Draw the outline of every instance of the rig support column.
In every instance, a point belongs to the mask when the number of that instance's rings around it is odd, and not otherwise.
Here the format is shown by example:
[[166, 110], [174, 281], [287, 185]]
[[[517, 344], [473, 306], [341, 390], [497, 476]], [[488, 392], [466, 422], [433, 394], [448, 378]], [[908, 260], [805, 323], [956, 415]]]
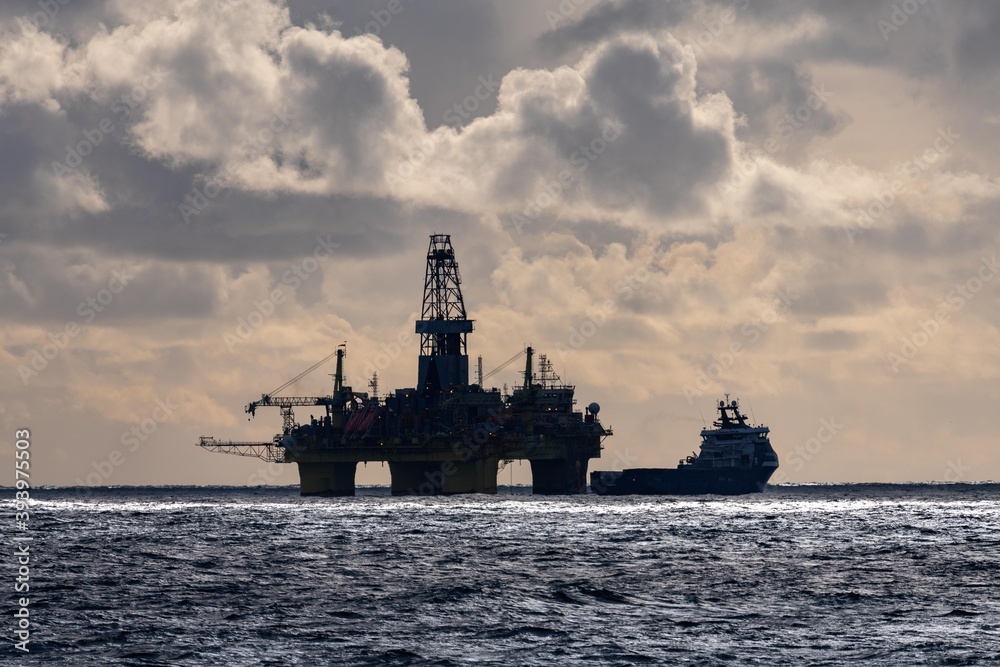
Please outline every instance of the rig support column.
[[497, 490], [498, 459], [494, 458], [465, 461], [411, 462], [390, 462], [392, 495], [445, 495], [467, 493], [495, 494]]
[[[391, 495], [436, 495], [440, 493], [440, 486], [434, 484], [435, 472], [440, 472], [440, 467], [435, 468], [434, 463], [422, 462], [406, 462], [388, 461], [391, 475]], [[420, 491], [423, 484], [423, 493]]]
[[536, 459], [530, 460], [532, 475], [533, 494], [541, 495], [569, 495], [586, 493], [587, 485], [587, 478], [588, 458], [580, 457], [572, 457], [563, 459]]
[[298, 462], [300, 478], [300, 492], [302, 496], [355, 496], [355, 478], [357, 463]]
[[459, 462], [447, 462], [444, 467], [453, 473], [445, 478], [444, 490], [445, 494], [460, 493], [475, 493], [496, 494], [497, 490], [498, 458], [488, 458]]

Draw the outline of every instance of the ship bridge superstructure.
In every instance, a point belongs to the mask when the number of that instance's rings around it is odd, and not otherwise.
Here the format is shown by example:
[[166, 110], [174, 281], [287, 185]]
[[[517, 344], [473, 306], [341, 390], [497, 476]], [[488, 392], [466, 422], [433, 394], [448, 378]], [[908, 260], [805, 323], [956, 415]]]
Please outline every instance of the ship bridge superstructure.
[[759, 464], [765, 467], [777, 467], [778, 463], [777, 456], [768, 440], [769, 428], [763, 425], [752, 425], [741, 411], [737, 399], [730, 400], [728, 393], [724, 400], [719, 400], [717, 407], [720, 417], [712, 423], [715, 428], [701, 430], [701, 439], [700, 454], [693, 454], [680, 461], [679, 466], [687, 466], [719, 468], [748, 469]]

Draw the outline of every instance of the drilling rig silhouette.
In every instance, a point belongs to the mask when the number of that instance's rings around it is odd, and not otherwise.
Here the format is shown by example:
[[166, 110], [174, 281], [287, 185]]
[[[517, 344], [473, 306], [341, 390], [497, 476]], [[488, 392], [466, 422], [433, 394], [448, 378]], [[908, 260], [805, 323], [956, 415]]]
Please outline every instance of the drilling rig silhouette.
[[[475, 329], [465, 310], [458, 265], [449, 234], [432, 234], [428, 248], [421, 318], [415, 324], [420, 340], [417, 387], [398, 389], [379, 398], [376, 373], [369, 385], [373, 392], [356, 392], [344, 383], [345, 345], [286, 383], [245, 407], [252, 418], [258, 408], [275, 407], [282, 413], [283, 429], [269, 442], [232, 442], [203, 436], [197, 446], [216, 452], [257, 457], [270, 462], [298, 464], [301, 495], [348, 496], [355, 494], [355, 476], [358, 462], [388, 462], [392, 495], [433, 495], [467, 493], [496, 493], [498, 469], [514, 460], [529, 460], [534, 494], [577, 494], [586, 492], [588, 461], [600, 457], [603, 439], [613, 434], [598, 420], [599, 405], [593, 402], [581, 412], [575, 410], [574, 386], [562, 383], [545, 355], [540, 355], [538, 373], [534, 368], [534, 349], [527, 347], [484, 376], [480, 357], [476, 383], [470, 385], [467, 336]], [[336, 368], [331, 395], [315, 397], [285, 397], [276, 395], [336, 356]], [[524, 356], [523, 382], [509, 393], [483, 387], [483, 382]], [[296, 421], [294, 407], [322, 407], [326, 413], [303, 424]]]

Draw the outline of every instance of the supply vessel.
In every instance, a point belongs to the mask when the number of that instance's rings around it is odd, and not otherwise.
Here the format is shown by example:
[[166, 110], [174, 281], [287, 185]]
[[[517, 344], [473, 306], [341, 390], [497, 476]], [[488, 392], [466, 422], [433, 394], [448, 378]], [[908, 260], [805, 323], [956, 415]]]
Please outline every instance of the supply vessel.
[[700, 453], [681, 459], [676, 468], [639, 468], [620, 471], [595, 471], [591, 473], [591, 490], [598, 495], [695, 495], [704, 494], [737, 495], [761, 492], [778, 466], [778, 458], [769, 441], [769, 428], [763, 425], [751, 425], [740, 411], [738, 401], [730, 400], [728, 395], [718, 402], [719, 419], [713, 422], [714, 428], [702, 430]]
[[[465, 493], [496, 493], [498, 469], [514, 460], [529, 460], [534, 494], [586, 494], [588, 461], [601, 455], [603, 439], [613, 434], [597, 417], [601, 407], [594, 402], [577, 411], [574, 386], [561, 382], [545, 355], [539, 355], [536, 373], [533, 347], [527, 347], [484, 376], [480, 356], [476, 381], [470, 384], [467, 338], [475, 323], [467, 317], [456, 256], [448, 234], [432, 234], [428, 247], [422, 312], [415, 329], [420, 345], [415, 386], [378, 394], [377, 370], [368, 384], [372, 393], [356, 391], [344, 381], [345, 344], [315, 365], [245, 407], [249, 416], [266, 407], [280, 408], [284, 428], [269, 442], [224, 441], [203, 435], [197, 445], [210, 451], [260, 458], [270, 463], [297, 464], [302, 495], [354, 496], [357, 463], [384, 462], [390, 467], [392, 495], [431, 495]], [[303, 397], [279, 396], [282, 391], [335, 356], [337, 366], [330, 395]], [[524, 381], [510, 391], [484, 387], [486, 379], [524, 356]], [[309, 406], [320, 413], [300, 422], [293, 409]]]

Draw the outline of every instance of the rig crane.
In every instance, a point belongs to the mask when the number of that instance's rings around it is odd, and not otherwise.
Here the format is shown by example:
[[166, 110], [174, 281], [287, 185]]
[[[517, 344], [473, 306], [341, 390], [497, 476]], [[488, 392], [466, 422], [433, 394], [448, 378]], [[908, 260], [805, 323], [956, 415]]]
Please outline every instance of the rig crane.
[[[343, 360], [346, 355], [346, 343], [339, 345], [337, 350], [293, 378], [245, 407], [245, 411], [253, 419], [259, 407], [278, 407], [281, 411], [283, 422], [283, 434], [275, 437], [272, 442], [220, 441], [210, 436], [201, 436], [198, 445], [210, 451], [256, 457], [268, 461], [282, 462], [284, 458], [284, 437], [296, 426], [293, 407], [324, 406], [328, 417], [332, 417], [337, 413], [342, 414], [346, 405], [354, 402], [354, 395], [351, 387], [344, 385]], [[337, 358], [333, 392], [328, 396], [304, 397], [293, 397], [275, 396], [280, 392], [311, 373], [334, 357]]]

